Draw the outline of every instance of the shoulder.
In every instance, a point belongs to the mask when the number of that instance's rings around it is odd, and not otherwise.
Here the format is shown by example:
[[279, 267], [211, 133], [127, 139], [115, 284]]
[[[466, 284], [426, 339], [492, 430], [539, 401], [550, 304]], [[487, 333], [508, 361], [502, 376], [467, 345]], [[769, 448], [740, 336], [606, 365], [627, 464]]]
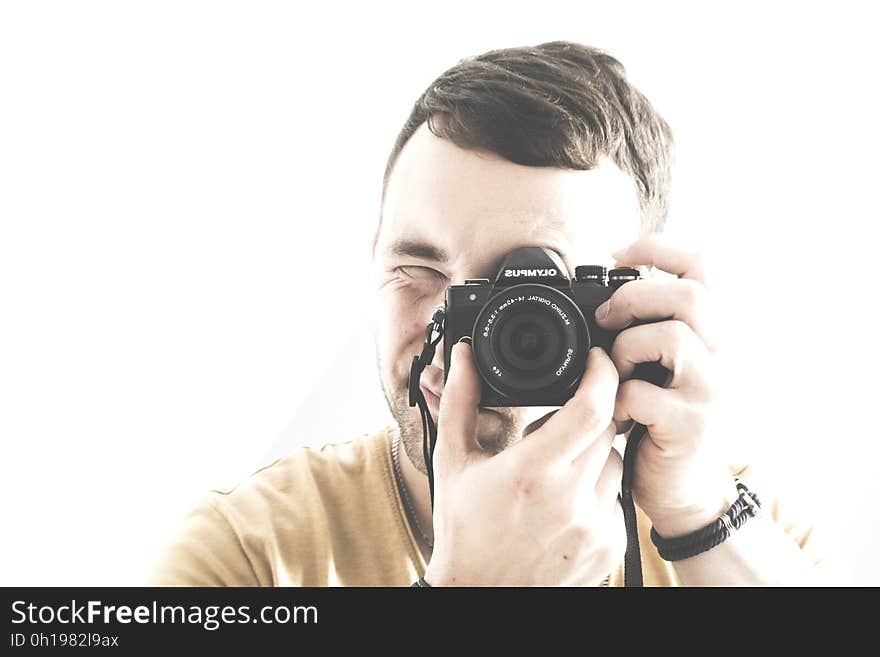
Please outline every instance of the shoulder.
[[264, 514], [274, 515], [282, 509], [288, 517], [322, 498], [346, 496], [356, 489], [370, 486], [378, 479], [382, 479], [390, 457], [390, 427], [384, 427], [343, 442], [330, 442], [319, 447], [303, 446], [255, 471], [232, 486], [212, 489], [210, 497], [219, 511], [227, 516], [233, 525], [237, 521], [252, 521]]
[[319, 552], [329, 535], [341, 531], [357, 531], [352, 522], [368, 523], [376, 513], [360, 506], [383, 501], [389, 491], [390, 447], [390, 426], [342, 442], [332, 442], [320, 447], [301, 447], [244, 477], [236, 485], [207, 491], [190, 510], [174, 538], [152, 571], [151, 584], [215, 585], [269, 585], [277, 579], [278, 554], [308, 555]]

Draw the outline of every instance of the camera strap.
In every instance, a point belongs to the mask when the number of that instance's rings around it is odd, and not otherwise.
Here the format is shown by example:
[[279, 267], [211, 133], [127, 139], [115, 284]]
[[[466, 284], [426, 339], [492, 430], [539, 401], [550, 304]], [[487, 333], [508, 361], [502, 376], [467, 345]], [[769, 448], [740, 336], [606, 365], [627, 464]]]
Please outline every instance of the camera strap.
[[620, 500], [623, 512], [627, 542], [624, 560], [624, 587], [642, 587], [643, 583], [640, 550], [637, 527], [637, 520], [632, 491], [632, 486], [634, 475], [634, 466], [639, 445], [646, 432], [646, 426], [636, 423], [628, 436], [624, 453]]
[[[424, 344], [420, 355], [413, 357], [408, 383], [409, 403], [410, 407], [419, 406], [423, 431], [423, 454], [427, 472], [432, 512], [434, 507], [434, 489], [433, 456], [437, 438], [437, 430], [420, 387], [420, 375], [433, 359], [437, 345], [443, 335], [443, 325], [446, 310], [441, 306], [436, 309], [431, 321], [426, 327]], [[620, 499], [623, 511], [627, 542], [624, 560], [624, 586], [629, 587], [643, 587], [643, 582], [636, 514], [632, 491], [637, 450], [648, 430], [643, 424], [634, 424], [628, 436], [624, 455]], [[668, 372], [657, 363], [645, 363], [637, 366], [635, 376], [661, 386]]]
[[425, 334], [425, 341], [420, 355], [413, 357], [408, 383], [409, 403], [410, 407], [418, 405], [420, 410], [423, 432], [423, 455], [427, 473], [432, 512], [434, 505], [434, 489], [433, 456], [437, 438], [437, 430], [427, 406], [427, 402], [420, 388], [420, 377], [422, 372], [433, 359], [436, 347], [443, 335], [443, 327], [446, 309], [440, 305], [435, 311], [431, 321], [426, 327]]

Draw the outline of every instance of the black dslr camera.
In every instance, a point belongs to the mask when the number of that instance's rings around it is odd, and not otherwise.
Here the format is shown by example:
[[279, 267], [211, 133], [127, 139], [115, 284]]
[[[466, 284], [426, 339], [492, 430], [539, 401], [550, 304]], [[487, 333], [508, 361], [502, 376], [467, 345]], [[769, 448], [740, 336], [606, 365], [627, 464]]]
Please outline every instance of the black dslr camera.
[[[609, 352], [617, 331], [605, 331], [594, 320], [595, 309], [610, 297], [620, 285], [639, 278], [638, 270], [630, 268], [607, 269], [597, 265], [577, 265], [573, 281], [562, 260], [554, 251], [539, 247], [523, 247], [510, 252], [504, 260], [492, 285], [488, 279], [467, 279], [463, 285], [452, 285], [446, 290], [444, 332], [444, 354], [445, 376], [450, 372], [451, 348], [463, 335], [471, 338], [475, 365], [481, 379], [482, 391], [480, 407], [520, 406], [561, 406], [572, 397], [584, 372], [588, 351], [593, 346], [601, 346]], [[663, 381], [665, 370], [653, 363], [655, 371], [637, 370], [636, 377]]]

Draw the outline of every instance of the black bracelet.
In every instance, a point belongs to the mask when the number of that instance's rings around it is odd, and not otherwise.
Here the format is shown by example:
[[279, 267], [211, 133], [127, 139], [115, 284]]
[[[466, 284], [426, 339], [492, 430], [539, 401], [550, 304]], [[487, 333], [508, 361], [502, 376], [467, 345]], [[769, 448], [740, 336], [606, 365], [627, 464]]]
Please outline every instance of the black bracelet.
[[729, 509], [714, 522], [707, 526], [690, 534], [670, 539], [663, 539], [652, 526], [650, 534], [652, 541], [657, 548], [660, 556], [667, 561], [678, 561], [700, 554], [713, 548], [726, 540], [750, 518], [758, 515], [760, 511], [760, 501], [757, 494], [751, 492], [739, 479], [735, 478], [739, 496]]
[[431, 585], [426, 582], [423, 577], [419, 577], [410, 587], [425, 588], [432, 588]]

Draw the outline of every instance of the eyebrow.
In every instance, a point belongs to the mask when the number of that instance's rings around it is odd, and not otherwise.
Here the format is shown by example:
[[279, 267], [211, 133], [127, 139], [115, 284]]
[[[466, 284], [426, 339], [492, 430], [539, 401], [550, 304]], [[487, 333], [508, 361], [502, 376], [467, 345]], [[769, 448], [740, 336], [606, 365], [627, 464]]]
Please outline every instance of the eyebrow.
[[449, 262], [449, 257], [446, 251], [432, 244], [422, 241], [406, 239], [397, 239], [388, 247], [388, 252], [396, 256], [405, 256], [412, 257], [444, 263]]
[[[449, 256], [445, 250], [427, 242], [403, 238], [398, 238], [388, 247], [387, 252], [396, 256], [411, 257], [443, 263], [449, 263]], [[560, 247], [554, 244], [538, 244], [538, 246], [549, 248], [558, 254], [569, 271], [569, 276], [574, 276], [574, 272], [566, 252]], [[504, 256], [502, 256], [491, 270], [494, 274], [500, 266]]]

